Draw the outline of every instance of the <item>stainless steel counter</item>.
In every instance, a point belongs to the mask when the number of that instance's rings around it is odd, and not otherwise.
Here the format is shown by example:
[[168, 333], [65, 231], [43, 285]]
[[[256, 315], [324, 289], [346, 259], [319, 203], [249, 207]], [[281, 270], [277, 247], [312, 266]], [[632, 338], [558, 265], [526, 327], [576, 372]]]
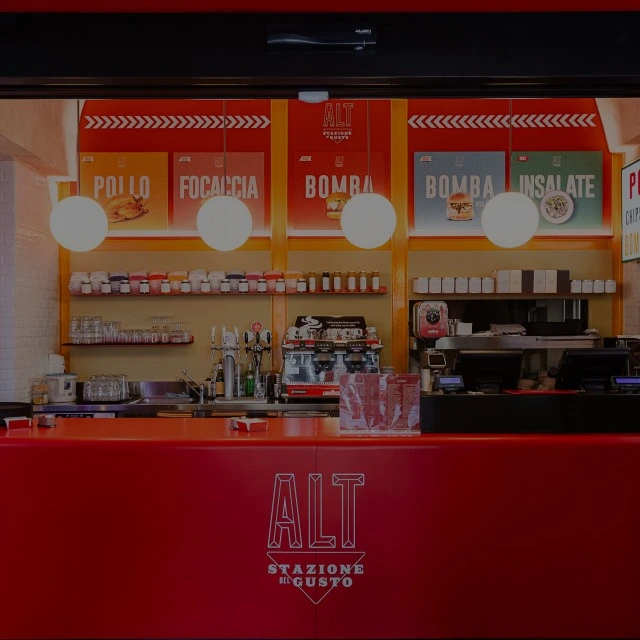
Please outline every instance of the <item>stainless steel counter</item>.
[[228, 402], [211, 400], [204, 403], [173, 401], [169, 399], [164, 403], [147, 404], [138, 402], [139, 398], [120, 403], [116, 402], [99, 404], [80, 401], [73, 403], [51, 403], [43, 405], [33, 405], [34, 414], [48, 413], [61, 414], [71, 414], [112, 413], [134, 417], [138, 415], [147, 417], [152, 414], [175, 412], [206, 417], [210, 415], [235, 413], [282, 415], [303, 412], [319, 412], [337, 416], [338, 408], [338, 401], [271, 402], [243, 400]]
[[525, 349], [529, 350], [542, 349], [591, 348], [599, 346], [601, 340], [600, 336], [577, 335], [573, 336], [522, 336], [518, 335], [486, 336], [475, 335], [470, 336], [441, 337], [435, 342], [436, 349], [444, 350], [467, 349]]

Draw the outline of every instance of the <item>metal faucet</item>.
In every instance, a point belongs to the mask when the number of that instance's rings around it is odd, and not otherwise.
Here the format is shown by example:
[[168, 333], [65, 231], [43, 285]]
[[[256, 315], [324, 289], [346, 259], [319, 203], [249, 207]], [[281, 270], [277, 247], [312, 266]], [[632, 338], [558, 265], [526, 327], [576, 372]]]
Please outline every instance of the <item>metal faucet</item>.
[[195, 393], [199, 395], [199, 404], [204, 404], [204, 395], [205, 387], [203, 383], [200, 383], [191, 377], [188, 373], [186, 369], [183, 369], [182, 372], [197, 388], [193, 386], [186, 380], [179, 377], [176, 379], [185, 383], [186, 387]]

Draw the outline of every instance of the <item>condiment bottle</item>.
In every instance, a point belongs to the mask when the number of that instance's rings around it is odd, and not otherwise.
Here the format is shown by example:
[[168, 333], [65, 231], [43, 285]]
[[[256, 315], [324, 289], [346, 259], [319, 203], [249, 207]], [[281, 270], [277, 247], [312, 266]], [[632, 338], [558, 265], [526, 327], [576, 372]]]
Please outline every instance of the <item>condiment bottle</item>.
[[339, 271], [334, 271], [333, 278], [333, 291], [338, 292], [342, 291], [342, 279], [341, 272]]
[[310, 271], [308, 275], [308, 288], [309, 292], [315, 292], [316, 290], [316, 275], [314, 271]]
[[181, 281], [180, 289], [181, 293], [190, 293], [191, 291], [191, 285], [189, 280], [187, 279], [186, 279]]
[[360, 271], [359, 278], [359, 291], [362, 292], [366, 292], [367, 290], [367, 272], [365, 271]]
[[238, 285], [238, 289], [239, 293], [248, 293], [249, 288], [248, 281], [247, 279], [240, 279]]
[[231, 290], [230, 280], [227, 278], [225, 278], [221, 280], [221, 287], [220, 289], [221, 293], [229, 293]]
[[111, 284], [109, 280], [103, 280], [101, 284], [101, 293], [104, 294], [110, 294], [112, 290]]
[[120, 288], [120, 293], [123, 294], [130, 294], [130, 283], [128, 279], [126, 279], [121, 281]]
[[200, 288], [201, 293], [210, 293], [211, 291], [211, 285], [209, 280], [202, 280], [201, 283], [201, 290]]
[[81, 293], [87, 295], [91, 294], [92, 292], [91, 282], [88, 280], [83, 280], [81, 284]]
[[302, 293], [306, 292], [307, 288], [307, 284], [306, 279], [302, 278], [298, 279], [297, 278], [296, 287], [296, 292], [301, 293]]
[[276, 282], [275, 289], [276, 293], [284, 293], [286, 290], [286, 285], [285, 280], [281, 278], [282, 279], [277, 279]]
[[160, 292], [163, 294], [168, 294], [171, 292], [170, 283], [168, 279], [164, 279], [162, 280], [161, 281], [160, 288]]
[[215, 381], [215, 396], [220, 397], [224, 396], [224, 376], [223, 365], [221, 361], [218, 365]]
[[375, 270], [373, 271], [372, 272], [372, 291], [377, 292], [380, 290], [380, 283], [379, 272]]
[[350, 271], [348, 272], [347, 281], [347, 290], [350, 292], [355, 292], [356, 290], [356, 276], [355, 271]]
[[140, 282], [140, 294], [149, 294], [150, 292], [150, 288], [149, 281], [146, 279], [142, 279]]
[[260, 293], [266, 293], [267, 289], [267, 282], [265, 278], [261, 278], [258, 280], [257, 287], [257, 292]]
[[330, 280], [330, 276], [329, 271], [323, 271], [322, 280], [322, 291], [325, 292], [329, 292], [331, 289]]

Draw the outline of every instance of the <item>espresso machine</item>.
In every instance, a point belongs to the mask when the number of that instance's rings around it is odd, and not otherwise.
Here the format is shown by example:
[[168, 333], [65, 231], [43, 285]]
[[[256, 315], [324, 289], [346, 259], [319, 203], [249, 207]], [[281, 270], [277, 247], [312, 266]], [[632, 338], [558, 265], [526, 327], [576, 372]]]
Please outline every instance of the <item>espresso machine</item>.
[[379, 352], [383, 345], [373, 327], [368, 327], [363, 316], [298, 316], [294, 325], [290, 326], [283, 341], [282, 398], [286, 401], [293, 399], [308, 399], [335, 398], [340, 396], [340, 375], [351, 373], [380, 373]]

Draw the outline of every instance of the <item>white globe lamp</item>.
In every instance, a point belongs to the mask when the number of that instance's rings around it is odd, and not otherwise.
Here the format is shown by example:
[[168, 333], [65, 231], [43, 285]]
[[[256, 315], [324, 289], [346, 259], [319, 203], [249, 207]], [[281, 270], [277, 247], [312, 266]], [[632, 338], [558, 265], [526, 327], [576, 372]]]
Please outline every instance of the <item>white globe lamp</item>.
[[79, 252], [89, 251], [100, 245], [105, 238], [108, 230], [108, 221], [104, 209], [93, 199], [82, 196], [69, 196], [56, 204], [53, 208], [50, 215], [50, 229], [57, 243], [69, 250]]
[[227, 195], [219, 195], [211, 198], [202, 204], [198, 212], [196, 222], [198, 231], [204, 242], [214, 249], [221, 251], [231, 251], [243, 245], [249, 237], [252, 229], [252, 219], [251, 214], [246, 204], [236, 197]]
[[481, 217], [481, 226], [488, 239], [497, 246], [505, 248], [513, 248], [523, 245], [531, 239], [538, 229], [539, 213], [535, 203], [526, 195], [519, 192], [505, 192], [497, 195], [488, 201], [483, 210]]
[[342, 230], [346, 238], [355, 246], [365, 249], [373, 249], [385, 244], [393, 235], [397, 220], [394, 208], [390, 201], [382, 195], [374, 193], [361, 193], [353, 196], [344, 206], [340, 220]]

